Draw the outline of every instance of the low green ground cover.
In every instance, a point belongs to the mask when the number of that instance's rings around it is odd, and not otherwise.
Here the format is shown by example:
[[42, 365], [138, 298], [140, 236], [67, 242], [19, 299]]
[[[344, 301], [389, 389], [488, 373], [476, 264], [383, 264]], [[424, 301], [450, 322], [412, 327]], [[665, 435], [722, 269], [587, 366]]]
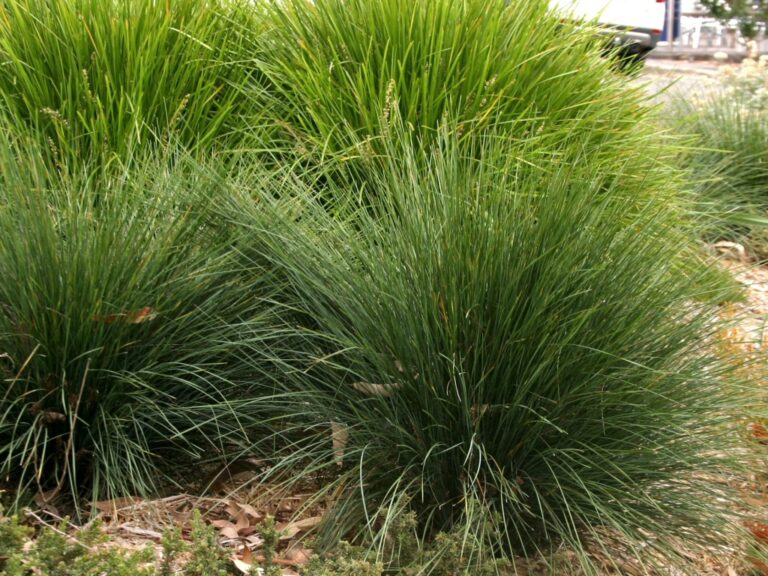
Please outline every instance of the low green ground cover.
[[219, 545], [216, 532], [197, 515], [192, 520], [189, 536], [185, 541], [179, 531], [164, 533], [159, 554], [151, 547], [135, 550], [123, 550], [116, 546], [109, 546], [109, 537], [103, 532], [101, 524], [97, 521], [73, 532], [66, 521], [42, 528], [31, 543], [33, 530], [19, 521], [17, 517], [0, 517], [0, 540], [8, 544], [0, 551], [0, 574], [7, 576], [92, 576], [96, 574], [108, 574], [112, 576], [166, 576], [182, 573], [186, 576], [224, 576], [232, 573], [226, 553]]

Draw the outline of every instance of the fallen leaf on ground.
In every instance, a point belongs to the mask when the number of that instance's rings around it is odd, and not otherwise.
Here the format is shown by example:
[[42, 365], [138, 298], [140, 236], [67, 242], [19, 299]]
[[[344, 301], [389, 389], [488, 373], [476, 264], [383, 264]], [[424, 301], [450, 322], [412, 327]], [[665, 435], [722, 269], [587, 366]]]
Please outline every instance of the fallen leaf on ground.
[[241, 510], [236, 517], [236, 522], [235, 526], [238, 532], [240, 532], [250, 526], [250, 522], [245, 512]]
[[768, 543], [768, 525], [756, 522], [748, 522], [744, 524], [751, 532], [756, 539], [764, 543]]
[[246, 542], [248, 543], [249, 547], [256, 548], [260, 548], [263, 544], [263, 540], [260, 536], [253, 534], [255, 535], [250, 535], [245, 538]]
[[219, 531], [220, 535], [226, 538], [231, 539], [238, 539], [240, 536], [238, 531], [235, 527], [231, 526], [226, 526]]
[[241, 503], [237, 503], [237, 506], [246, 514], [251, 517], [258, 521], [263, 520], [263, 515], [258, 512], [254, 507], [248, 504]]
[[280, 540], [285, 540], [293, 538], [299, 532], [313, 528], [320, 524], [322, 520], [322, 516], [316, 516], [312, 517], [306, 518], [291, 522], [278, 524], [276, 527], [280, 533]]
[[140, 499], [133, 497], [122, 497], [120, 498], [92, 502], [91, 506], [101, 512], [107, 514], [112, 514], [119, 510], [133, 505], [141, 501]]
[[[232, 560], [234, 565], [238, 570], [244, 574], [248, 575], [253, 574], [252, 568], [252, 564], [245, 562], [237, 557], [233, 557]], [[256, 570], [259, 571], [258, 567]]]
[[154, 540], [160, 541], [163, 537], [162, 533], [153, 530], [137, 527], [127, 524], [123, 524], [118, 527], [121, 530], [130, 534], [147, 538]]
[[226, 507], [225, 510], [231, 517], [236, 517], [240, 509], [238, 504], [234, 502], [229, 502]]
[[290, 561], [295, 565], [304, 565], [308, 564], [313, 552], [310, 548], [305, 548], [299, 544], [295, 545], [286, 550], [284, 554], [285, 558]]
[[768, 430], [763, 424], [759, 423], [752, 423], [750, 426], [750, 430], [754, 438], [761, 444], [768, 444]]

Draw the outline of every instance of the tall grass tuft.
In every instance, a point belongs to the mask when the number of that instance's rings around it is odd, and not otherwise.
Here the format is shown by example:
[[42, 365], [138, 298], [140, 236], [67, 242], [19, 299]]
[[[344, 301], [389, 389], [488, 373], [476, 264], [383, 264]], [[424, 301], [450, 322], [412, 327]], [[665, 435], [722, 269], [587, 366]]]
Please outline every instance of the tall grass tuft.
[[273, 125], [269, 138], [287, 150], [320, 165], [331, 156], [341, 161], [332, 167], [349, 166], [355, 177], [360, 163], [374, 159], [392, 144], [386, 144], [400, 119], [409, 128], [408, 141], [427, 147], [446, 126], [460, 142], [468, 143], [476, 136], [497, 128], [510, 140], [539, 140], [529, 162], [548, 163], [559, 146], [563, 128], [567, 128], [571, 138], [581, 140], [589, 154], [634, 177], [624, 166], [649, 152], [633, 146], [639, 108], [637, 94], [630, 96], [626, 81], [601, 54], [600, 47], [588, 26], [578, 27], [549, 12], [547, 1], [470, 0], [461, 2], [449, 0], [386, 0], [375, 2], [364, 0], [292, 0], [268, 4], [264, 12], [271, 29], [258, 37], [255, 52], [259, 55], [258, 68], [267, 82], [253, 97]]
[[[232, 217], [252, 229], [243, 242], [288, 278], [306, 319], [297, 334], [305, 339], [305, 353], [294, 358], [283, 393], [262, 402], [265, 410], [286, 417], [278, 435], [296, 439], [275, 471], [331, 479], [327, 493], [332, 506], [323, 532], [329, 542], [351, 531], [389, 546], [385, 534], [394, 514], [414, 510], [420, 535], [429, 538], [443, 530], [466, 535], [464, 541], [484, 543], [457, 573], [471, 574], [488, 555], [545, 555], [563, 543], [578, 551], [584, 568], [595, 570], [587, 551], [624, 541], [640, 566], [685, 562], [680, 540], [689, 552], [717, 542], [733, 529], [724, 472], [738, 457], [733, 415], [744, 406], [744, 396], [718, 354], [717, 300], [721, 287], [706, 268], [685, 263], [686, 254], [695, 251], [671, 192], [643, 193], [644, 183], [635, 179], [618, 180], [595, 169], [579, 139], [563, 134], [568, 162], [542, 169], [524, 161], [538, 150], [536, 140], [510, 148], [508, 140], [487, 140], [469, 152], [448, 134], [431, 153], [418, 148], [384, 159], [386, 170], [365, 183], [381, 202], [366, 210], [330, 217], [321, 194], [284, 178], [256, 204], [247, 193], [232, 206]], [[331, 189], [336, 199], [361, 193], [352, 186]], [[667, 168], [649, 163], [649, 171]]]
[[765, 257], [765, 230], [768, 225], [768, 120], [768, 102], [764, 95], [768, 81], [768, 71], [764, 62], [758, 63], [747, 60], [738, 72], [724, 74], [722, 87], [704, 99], [691, 101], [679, 97], [673, 100], [671, 108], [676, 120], [674, 127], [677, 131], [694, 136], [695, 147], [688, 152], [687, 165], [695, 194], [695, 205], [709, 220], [710, 224], [704, 235], [707, 240], [729, 239], [743, 242], [759, 256]]
[[120, 157], [137, 145], [147, 145], [169, 137], [170, 132], [183, 144], [206, 149], [215, 141], [231, 144], [232, 132], [237, 132], [239, 107], [238, 88], [248, 79], [248, 69], [237, 65], [243, 36], [235, 30], [259, 28], [253, 8], [235, 0], [177, 0], [162, 2], [138, 0], [9, 0], [0, 5], [0, 109], [16, 124], [34, 127], [49, 144], [60, 164], [97, 155], [107, 158]]
[[103, 497], [149, 492], [173, 480], [173, 469], [186, 463], [221, 460], [250, 445], [247, 405], [262, 381], [257, 366], [242, 363], [243, 338], [255, 339], [269, 312], [262, 299], [276, 289], [275, 282], [251, 269], [247, 278], [232, 259], [231, 231], [212, 220], [212, 207], [227, 191], [215, 176], [178, 158], [129, 162], [126, 170], [106, 177], [99, 168], [61, 177], [31, 145], [13, 145], [5, 140], [0, 150], [0, 364], [3, 391], [0, 401], [0, 472], [5, 480], [53, 499], [56, 495]]

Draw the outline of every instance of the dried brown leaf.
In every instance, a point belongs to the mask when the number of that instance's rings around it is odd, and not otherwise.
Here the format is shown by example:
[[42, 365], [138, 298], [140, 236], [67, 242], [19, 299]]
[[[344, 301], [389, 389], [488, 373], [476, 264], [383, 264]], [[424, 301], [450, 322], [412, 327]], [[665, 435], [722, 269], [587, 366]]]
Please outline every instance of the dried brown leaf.
[[239, 508], [249, 516], [253, 518], [258, 521], [263, 520], [263, 515], [258, 512], [254, 507], [248, 504], [242, 503], [238, 503]]
[[152, 530], [132, 526], [128, 524], [123, 524], [119, 526], [119, 529], [133, 535], [139, 536], [150, 539], [158, 541], [162, 540], [162, 533]]
[[287, 549], [284, 555], [286, 559], [299, 566], [308, 564], [312, 555], [313, 551], [298, 544]]
[[308, 530], [319, 525], [322, 520], [322, 516], [315, 516], [282, 524], [278, 524], [277, 528], [280, 533], [280, 539], [285, 540], [293, 538], [297, 534], [302, 531]]
[[240, 508], [238, 504], [234, 502], [229, 502], [226, 507], [225, 510], [231, 517], [236, 517], [240, 510]]
[[244, 511], [240, 510], [235, 518], [236, 523], [235, 526], [238, 531], [239, 532], [249, 527], [250, 526], [250, 522], [247, 516]]
[[247, 563], [237, 557], [233, 557], [232, 560], [236, 568], [242, 573], [247, 575], [252, 574], [251, 568], [252, 564], [251, 563]]
[[231, 539], [238, 539], [239, 535], [238, 530], [233, 526], [226, 526], [220, 530], [220, 535], [226, 538]]
[[245, 539], [249, 547], [253, 548], [253, 549], [261, 547], [263, 544], [263, 539], [257, 535], [248, 535]]

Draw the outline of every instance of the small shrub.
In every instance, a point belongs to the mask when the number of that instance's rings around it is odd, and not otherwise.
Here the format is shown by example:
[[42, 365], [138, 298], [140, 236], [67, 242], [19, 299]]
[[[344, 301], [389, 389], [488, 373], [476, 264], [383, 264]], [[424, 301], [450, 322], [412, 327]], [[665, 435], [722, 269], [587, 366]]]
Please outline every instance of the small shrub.
[[183, 575], [188, 576], [226, 576], [228, 572], [227, 554], [218, 543], [218, 534], [212, 527], [205, 524], [198, 511], [195, 511], [192, 521], [192, 527], [190, 535], [192, 543], [190, 547], [191, 557], [184, 567]]
[[370, 552], [363, 548], [354, 546], [342, 541], [332, 552], [322, 557], [318, 556], [312, 558], [310, 562], [302, 574], [309, 576], [382, 576], [384, 568], [381, 562], [370, 561]]
[[203, 522], [199, 513], [194, 511], [188, 543], [182, 540], [178, 531], [165, 533], [162, 540], [164, 556], [158, 565], [154, 549], [148, 546], [138, 550], [124, 549], [110, 543], [99, 522], [95, 522], [74, 531], [66, 520], [57, 526], [43, 526], [35, 539], [31, 538], [31, 529], [21, 528], [16, 520], [0, 524], [0, 536], [11, 536], [14, 541], [4, 571], [0, 571], [3, 576], [92, 576], [99, 574], [108, 574], [112, 576], [168, 576], [172, 574], [183, 576], [225, 576], [232, 573], [232, 567], [226, 552], [218, 543], [218, 537], [215, 530]]
[[0, 507], [0, 568], [1, 570], [9, 558], [21, 552], [23, 544], [31, 535], [33, 530], [20, 522], [17, 516], [6, 517], [3, 513], [2, 507]]
[[515, 573], [511, 561], [505, 559], [499, 560], [492, 559], [483, 561], [472, 557], [478, 554], [482, 555], [484, 546], [480, 546], [480, 550], [473, 550], [466, 539], [466, 535], [460, 532], [448, 534], [441, 531], [434, 539], [425, 553], [420, 565], [407, 567], [402, 571], [404, 575], [431, 574], [438, 576], [451, 576], [470, 573], [480, 576], [496, 576]]
[[150, 549], [132, 552], [104, 546], [107, 540], [101, 529], [101, 525], [97, 522], [77, 531], [73, 534], [69, 534], [69, 524], [65, 521], [56, 527], [43, 527], [36, 538], [24, 553], [19, 552], [10, 558], [3, 574], [7, 576], [29, 576], [33, 574], [43, 576], [88, 576], [105, 573], [115, 576], [154, 575], [154, 552]]
[[280, 568], [275, 564], [274, 559], [279, 542], [280, 534], [276, 526], [275, 519], [271, 516], [267, 516], [260, 525], [260, 535], [263, 541], [263, 546], [262, 553], [264, 557], [263, 566], [264, 576], [280, 576], [281, 572]]

